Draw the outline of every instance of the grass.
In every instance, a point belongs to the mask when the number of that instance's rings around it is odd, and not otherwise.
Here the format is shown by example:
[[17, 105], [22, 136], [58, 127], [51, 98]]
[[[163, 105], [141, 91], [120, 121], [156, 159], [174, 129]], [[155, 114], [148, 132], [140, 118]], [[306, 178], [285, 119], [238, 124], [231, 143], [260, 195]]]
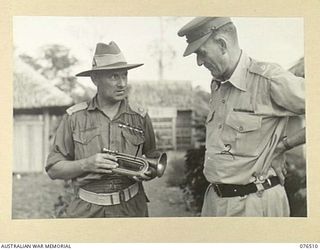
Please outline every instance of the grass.
[[12, 207], [12, 219], [26, 219], [31, 218], [35, 219], [46, 218], [55, 218], [54, 209], [54, 204], [58, 202], [59, 195], [63, 194], [64, 190], [64, 182], [60, 180], [51, 180], [46, 174], [40, 173], [34, 174], [13, 174], [13, 184]]

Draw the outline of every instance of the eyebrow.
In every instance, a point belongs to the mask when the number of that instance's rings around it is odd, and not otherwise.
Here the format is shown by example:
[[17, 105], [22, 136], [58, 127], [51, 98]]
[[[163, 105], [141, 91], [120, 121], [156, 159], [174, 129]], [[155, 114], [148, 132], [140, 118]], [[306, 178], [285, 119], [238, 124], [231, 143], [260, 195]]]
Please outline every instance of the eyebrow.
[[128, 71], [113, 71], [115, 72], [110, 72], [111, 76], [113, 74], [128, 74]]

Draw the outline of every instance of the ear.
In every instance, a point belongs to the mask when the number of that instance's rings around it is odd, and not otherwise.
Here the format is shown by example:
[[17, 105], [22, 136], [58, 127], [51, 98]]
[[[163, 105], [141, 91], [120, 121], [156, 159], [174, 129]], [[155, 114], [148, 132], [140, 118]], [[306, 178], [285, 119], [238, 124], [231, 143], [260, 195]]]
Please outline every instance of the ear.
[[96, 80], [96, 76], [95, 72], [92, 72], [90, 76], [91, 78], [92, 83], [93, 82], [96, 87], [97, 85]]
[[218, 45], [223, 55], [224, 54], [225, 54], [227, 50], [227, 40], [223, 37], [218, 37], [217, 39], [216, 37], [216, 42]]

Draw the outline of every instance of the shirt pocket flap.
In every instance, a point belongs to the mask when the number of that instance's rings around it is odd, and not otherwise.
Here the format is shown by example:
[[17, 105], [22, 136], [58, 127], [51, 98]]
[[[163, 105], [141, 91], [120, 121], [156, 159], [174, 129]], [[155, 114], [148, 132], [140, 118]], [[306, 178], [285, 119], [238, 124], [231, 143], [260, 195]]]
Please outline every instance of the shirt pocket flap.
[[84, 131], [76, 132], [73, 135], [73, 137], [74, 141], [83, 144], [88, 144], [91, 140], [100, 135], [98, 127], [93, 129], [89, 129]]
[[260, 128], [261, 128], [261, 123], [262, 117], [246, 113], [234, 112], [233, 112], [227, 117], [226, 122], [226, 124], [239, 132], [248, 132], [256, 130]]
[[134, 145], [139, 145], [144, 143], [145, 142], [145, 138], [143, 134], [131, 132], [124, 130], [121, 131], [121, 132], [124, 138], [129, 142]]

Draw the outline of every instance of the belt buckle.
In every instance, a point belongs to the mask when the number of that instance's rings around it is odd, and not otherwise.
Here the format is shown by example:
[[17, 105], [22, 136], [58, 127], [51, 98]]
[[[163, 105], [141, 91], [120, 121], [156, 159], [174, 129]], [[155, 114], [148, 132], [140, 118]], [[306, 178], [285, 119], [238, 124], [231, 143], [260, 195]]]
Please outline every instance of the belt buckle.
[[119, 191], [119, 196], [120, 202], [124, 202], [125, 200], [125, 195], [123, 190]]
[[263, 185], [264, 182], [266, 181], [264, 177], [262, 175], [260, 176], [258, 178], [257, 177], [255, 182], [254, 182], [257, 188], [257, 193], [256, 191], [257, 196], [261, 198], [265, 189]]

